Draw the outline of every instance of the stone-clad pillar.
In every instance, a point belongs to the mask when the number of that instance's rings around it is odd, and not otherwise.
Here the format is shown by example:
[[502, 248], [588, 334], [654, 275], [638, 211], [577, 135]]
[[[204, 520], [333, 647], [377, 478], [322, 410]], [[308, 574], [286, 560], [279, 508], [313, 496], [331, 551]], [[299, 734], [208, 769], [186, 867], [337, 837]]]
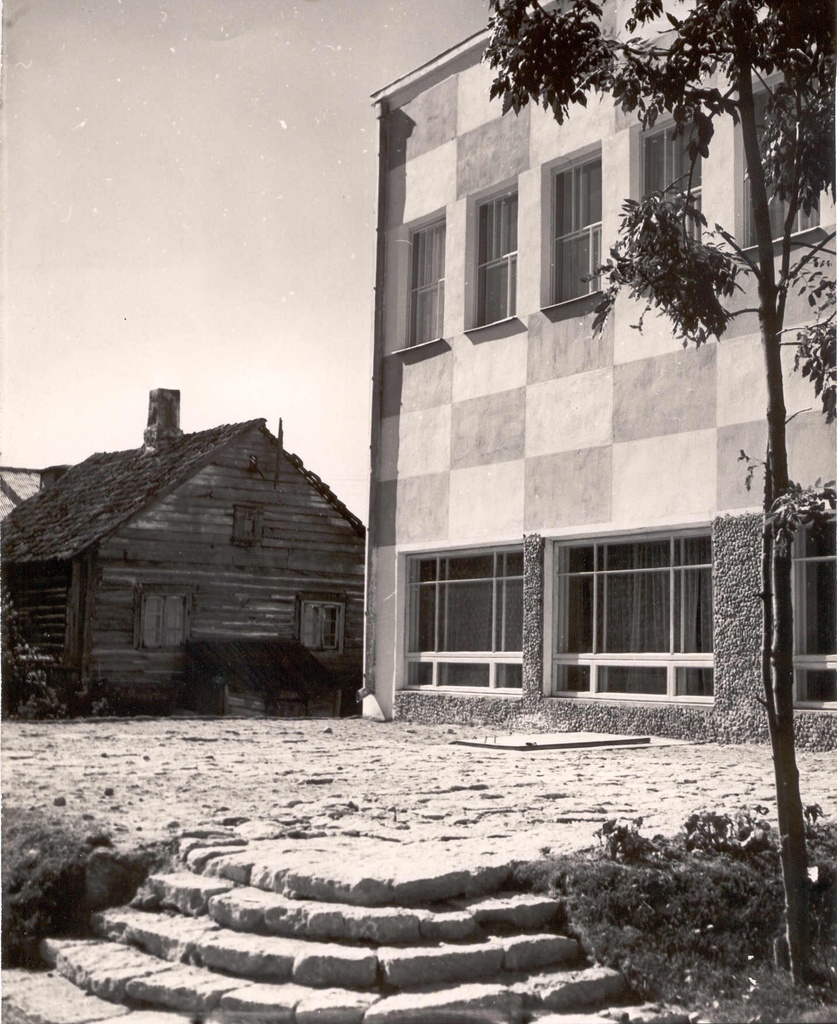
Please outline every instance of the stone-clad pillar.
[[524, 535], [523, 562], [523, 583], [522, 676], [523, 702], [529, 711], [543, 699], [544, 578], [544, 539], [538, 534]]

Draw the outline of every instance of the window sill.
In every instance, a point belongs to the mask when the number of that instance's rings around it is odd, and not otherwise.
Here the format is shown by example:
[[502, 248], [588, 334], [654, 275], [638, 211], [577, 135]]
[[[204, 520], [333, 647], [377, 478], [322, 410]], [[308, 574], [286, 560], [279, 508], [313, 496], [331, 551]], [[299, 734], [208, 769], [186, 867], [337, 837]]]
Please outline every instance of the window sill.
[[513, 315], [508, 317], [488, 323], [473, 326], [465, 329], [464, 333], [469, 336], [479, 335], [492, 329], [500, 328], [507, 325], [517, 324], [521, 327], [525, 326], [521, 318], [517, 315]]
[[[796, 245], [804, 245], [809, 242], [815, 244], [826, 237], [827, 232], [820, 224], [791, 234], [790, 239], [791, 249]], [[772, 239], [774, 258], [781, 255], [783, 239], [780, 237]], [[745, 254], [752, 257], [758, 254], [758, 243], [754, 243], [742, 248]]]
[[571, 309], [576, 306], [586, 306], [592, 302], [600, 300], [603, 293], [599, 288], [599, 290], [558, 302], [551, 303], [540, 308], [540, 312], [547, 314], [552, 314]]
[[563, 692], [558, 691], [548, 694], [548, 696], [560, 699], [600, 701], [631, 702], [645, 702], [654, 704], [712, 706], [714, 702], [714, 697], [687, 696], [680, 696], [670, 697], [666, 695], [642, 694], [592, 693], [584, 691]]
[[446, 341], [443, 337], [439, 337], [420, 343], [404, 347], [393, 351], [389, 355], [402, 355], [410, 353], [424, 351], [440, 345], [447, 345]]
[[523, 693], [521, 688], [462, 687], [408, 686], [401, 692], [436, 694], [443, 696], [457, 695], [498, 697], [503, 699], [516, 698], [521, 698]]
[[837, 713], [837, 702], [830, 701], [826, 702], [798, 701], [794, 705], [795, 709], [801, 711], [809, 711]]

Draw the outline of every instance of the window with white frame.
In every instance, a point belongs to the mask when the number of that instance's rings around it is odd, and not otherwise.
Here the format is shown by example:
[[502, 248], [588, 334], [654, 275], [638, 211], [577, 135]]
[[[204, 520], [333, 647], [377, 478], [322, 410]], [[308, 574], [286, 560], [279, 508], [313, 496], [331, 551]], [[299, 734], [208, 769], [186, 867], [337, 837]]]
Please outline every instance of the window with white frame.
[[[784, 234], [784, 224], [788, 211], [788, 202], [774, 196], [767, 201], [771, 228], [771, 235], [774, 240], [781, 238]], [[750, 184], [745, 167], [743, 196], [744, 200], [744, 246], [752, 246], [757, 244], [754, 218], [753, 217]], [[791, 233], [799, 233], [819, 225], [819, 210], [813, 207], [807, 215], [802, 209], [797, 210]], [[768, 95], [765, 91], [755, 94], [755, 106], [756, 126], [760, 139], [764, 132], [768, 116], [767, 109]]]
[[560, 303], [600, 290], [599, 277], [591, 278], [601, 261], [601, 226], [602, 194], [601, 159], [597, 157], [557, 173], [554, 178], [554, 199], [553, 203], [555, 236], [553, 258], [553, 302]]
[[189, 616], [189, 595], [185, 593], [149, 592], [143, 591], [140, 596], [139, 606], [139, 618], [137, 632], [138, 646], [151, 649], [179, 648], [188, 636]]
[[[643, 134], [642, 161], [643, 195], [664, 190], [674, 184], [684, 193], [691, 189], [692, 198], [697, 210], [701, 210], [702, 178], [702, 158], [698, 155], [693, 165], [688, 150], [691, 134], [688, 130], [676, 135], [674, 125], [661, 130]], [[690, 235], [696, 236], [698, 227], [690, 221], [688, 228]]]
[[441, 338], [443, 334], [445, 275], [445, 246], [446, 230], [444, 220], [415, 231], [411, 235], [411, 280], [409, 345], [417, 345]]
[[343, 602], [303, 600], [301, 604], [300, 623], [300, 635], [302, 644], [309, 649], [325, 651], [342, 651], [343, 635], [344, 607]]
[[478, 209], [478, 263], [477, 326], [486, 325], [513, 316], [516, 310], [517, 244], [517, 222], [518, 198], [516, 192], [498, 197], [480, 205]]
[[712, 541], [708, 533], [688, 535], [555, 545], [553, 693], [564, 695], [602, 695], [624, 697], [704, 699], [713, 698]]
[[453, 554], [416, 556], [409, 559], [407, 685], [411, 687], [447, 687], [493, 689], [521, 689], [522, 682], [523, 554], [521, 547]]
[[827, 528], [816, 530], [810, 527], [800, 531], [795, 540], [794, 557], [794, 604], [796, 637], [794, 663], [797, 702], [805, 704], [837, 704], [837, 554], [835, 550], [835, 528], [832, 522]]

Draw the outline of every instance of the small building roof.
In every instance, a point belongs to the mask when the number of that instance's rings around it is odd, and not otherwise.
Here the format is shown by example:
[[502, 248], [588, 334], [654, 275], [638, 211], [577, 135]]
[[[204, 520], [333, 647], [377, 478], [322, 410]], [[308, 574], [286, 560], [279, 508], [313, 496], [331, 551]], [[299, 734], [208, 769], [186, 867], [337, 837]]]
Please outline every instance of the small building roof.
[[41, 470], [6, 467], [0, 467], [0, 519], [4, 519], [17, 505], [39, 492], [41, 484]]
[[[253, 429], [258, 429], [275, 442], [265, 425], [265, 419], [261, 418], [179, 436], [151, 453], [142, 448], [125, 451], [95, 454], [71, 468], [48, 490], [40, 491], [15, 509], [3, 523], [2, 557], [5, 562], [24, 562], [71, 558], [112, 532], [146, 506], [197, 471], [215, 452]], [[360, 537], [364, 535], [364, 526], [318, 477], [305, 468], [298, 456], [285, 452], [288, 459], [349, 523]]]

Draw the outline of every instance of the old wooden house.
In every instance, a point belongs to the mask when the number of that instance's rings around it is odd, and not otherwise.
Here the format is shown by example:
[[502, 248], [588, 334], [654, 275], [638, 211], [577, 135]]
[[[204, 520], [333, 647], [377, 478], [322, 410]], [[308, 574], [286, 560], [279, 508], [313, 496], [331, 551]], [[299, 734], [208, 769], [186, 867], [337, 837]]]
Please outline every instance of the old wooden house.
[[236, 712], [288, 714], [353, 713], [361, 675], [365, 528], [328, 487], [268, 431], [262, 418], [185, 435], [179, 428], [179, 391], [152, 390], [143, 447], [128, 451], [95, 454], [17, 507], [2, 525], [3, 584], [22, 617], [29, 639], [52, 660], [52, 671], [79, 684], [104, 682], [113, 706], [127, 712], [164, 712], [182, 708], [208, 713]]

